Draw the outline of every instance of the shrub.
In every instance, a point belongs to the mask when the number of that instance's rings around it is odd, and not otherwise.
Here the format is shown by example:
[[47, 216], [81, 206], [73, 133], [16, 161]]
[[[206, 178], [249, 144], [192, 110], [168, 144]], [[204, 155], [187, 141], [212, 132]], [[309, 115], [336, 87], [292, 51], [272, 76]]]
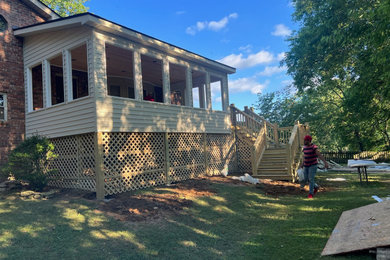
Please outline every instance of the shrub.
[[10, 175], [14, 176], [16, 180], [28, 181], [33, 190], [40, 191], [46, 186], [48, 182], [47, 175], [57, 171], [54, 169], [49, 169], [49, 163], [57, 157], [54, 153], [54, 146], [47, 138], [39, 136], [33, 136], [26, 139], [10, 152], [9, 159], [6, 169], [6, 172]]

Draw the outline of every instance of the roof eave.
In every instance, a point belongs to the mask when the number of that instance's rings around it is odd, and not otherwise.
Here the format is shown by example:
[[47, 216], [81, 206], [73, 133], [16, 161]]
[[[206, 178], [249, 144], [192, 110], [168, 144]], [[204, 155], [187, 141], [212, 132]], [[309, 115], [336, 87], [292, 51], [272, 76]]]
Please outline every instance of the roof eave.
[[59, 15], [54, 11], [40, 1], [36, 0], [21, 0], [21, 1], [34, 10], [47, 19], [52, 20], [61, 18], [61, 16]]
[[120, 36], [142, 44], [156, 48], [168, 53], [176, 56], [179, 55], [184, 56], [188, 59], [208, 64], [221, 70], [228, 74], [232, 74], [236, 72], [236, 69], [216, 61], [204, 57], [154, 38], [104, 19], [95, 15], [89, 13], [85, 13], [65, 18], [31, 26], [15, 29], [14, 35], [24, 37], [44, 32], [48, 32], [60, 29], [72, 28], [73, 27], [87, 25], [93, 28]]

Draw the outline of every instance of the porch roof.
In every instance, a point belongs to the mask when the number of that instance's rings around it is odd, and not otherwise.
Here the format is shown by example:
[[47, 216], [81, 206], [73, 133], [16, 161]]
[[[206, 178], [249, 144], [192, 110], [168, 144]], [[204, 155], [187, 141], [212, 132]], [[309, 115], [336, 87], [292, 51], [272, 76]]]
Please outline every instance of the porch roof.
[[150, 47], [158, 49], [164, 52], [175, 56], [179, 56], [196, 62], [200, 62], [229, 74], [235, 73], [236, 69], [222, 63], [210, 59], [184, 49], [160, 40], [129, 28], [103, 18], [91, 13], [87, 13], [79, 14], [63, 18], [53, 20], [37, 24], [15, 29], [14, 34], [21, 37], [26, 37], [42, 33], [75, 27], [84, 26], [89, 26], [96, 29], [123, 37]]

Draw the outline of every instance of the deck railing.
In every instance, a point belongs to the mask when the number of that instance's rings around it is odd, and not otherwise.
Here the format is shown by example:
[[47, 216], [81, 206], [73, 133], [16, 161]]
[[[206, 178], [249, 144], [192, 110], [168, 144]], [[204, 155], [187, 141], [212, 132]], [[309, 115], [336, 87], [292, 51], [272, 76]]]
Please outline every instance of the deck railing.
[[256, 174], [260, 162], [264, 152], [268, 144], [279, 145], [286, 145], [287, 155], [287, 165], [288, 173], [295, 181], [297, 174], [296, 174], [300, 158], [302, 156], [300, 150], [303, 144], [303, 136], [308, 134], [308, 125], [303, 125], [298, 122], [292, 127], [280, 127], [276, 124], [272, 124], [262, 117], [256, 114], [252, 108], [245, 107], [244, 112], [231, 105], [232, 122], [234, 126], [240, 126], [244, 130], [250, 132], [256, 139], [252, 148], [252, 173]]

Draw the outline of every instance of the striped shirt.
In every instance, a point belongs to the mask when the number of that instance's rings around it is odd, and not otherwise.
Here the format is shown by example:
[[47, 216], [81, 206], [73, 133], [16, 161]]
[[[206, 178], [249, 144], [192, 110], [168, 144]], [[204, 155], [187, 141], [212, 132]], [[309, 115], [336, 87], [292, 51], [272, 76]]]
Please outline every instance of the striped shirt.
[[303, 146], [304, 160], [304, 166], [307, 167], [318, 164], [317, 156], [316, 151], [318, 148], [318, 146], [312, 144], [308, 146]]

